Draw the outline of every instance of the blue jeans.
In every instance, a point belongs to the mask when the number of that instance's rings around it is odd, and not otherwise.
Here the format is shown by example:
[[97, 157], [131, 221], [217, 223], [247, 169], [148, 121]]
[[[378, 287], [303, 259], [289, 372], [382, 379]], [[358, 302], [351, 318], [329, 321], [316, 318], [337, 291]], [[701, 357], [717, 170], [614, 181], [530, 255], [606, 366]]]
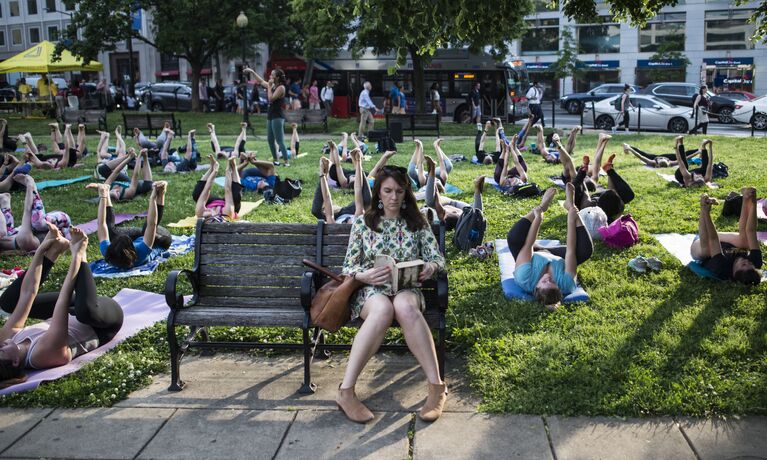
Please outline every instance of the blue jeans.
[[280, 153], [285, 162], [289, 160], [287, 152], [284, 142], [284, 128], [285, 118], [276, 118], [267, 121], [267, 142], [271, 152], [274, 161], [278, 161], [278, 158], [275, 146], [275, 140], [278, 145]]
[[160, 150], [165, 142], [167, 136], [167, 132], [161, 131], [160, 136], [159, 134], [154, 142], [153, 142], [142, 133], [139, 136], [138, 142], [142, 148]]

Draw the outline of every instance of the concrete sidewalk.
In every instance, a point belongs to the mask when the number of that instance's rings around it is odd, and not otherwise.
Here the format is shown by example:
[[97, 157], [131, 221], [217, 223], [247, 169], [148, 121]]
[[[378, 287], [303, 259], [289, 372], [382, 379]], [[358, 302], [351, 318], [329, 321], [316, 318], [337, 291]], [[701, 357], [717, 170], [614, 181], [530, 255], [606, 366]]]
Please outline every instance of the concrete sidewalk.
[[424, 424], [415, 416], [427, 393], [423, 375], [411, 355], [379, 354], [368, 365], [358, 383], [357, 392], [376, 415], [376, 420], [365, 426], [349, 422], [335, 406], [334, 396], [345, 365], [344, 356], [314, 363], [314, 381], [319, 385], [315, 395], [302, 396], [295, 393], [302, 379], [301, 359], [297, 356], [258, 357], [222, 353], [214, 356], [189, 358], [181, 368], [188, 387], [180, 393], [167, 392], [168, 376], [156, 376], [152, 384], [111, 408], [74, 410], [64, 409], [0, 409], [0, 458], [156, 458], [203, 459], [402, 458], [431, 459], [495, 458], [552, 459], [767, 459], [767, 417], [734, 418], [724, 421], [664, 418], [637, 419], [478, 414], [476, 409], [478, 401], [467, 386], [460, 362], [448, 360], [449, 399], [443, 418], [432, 424]]

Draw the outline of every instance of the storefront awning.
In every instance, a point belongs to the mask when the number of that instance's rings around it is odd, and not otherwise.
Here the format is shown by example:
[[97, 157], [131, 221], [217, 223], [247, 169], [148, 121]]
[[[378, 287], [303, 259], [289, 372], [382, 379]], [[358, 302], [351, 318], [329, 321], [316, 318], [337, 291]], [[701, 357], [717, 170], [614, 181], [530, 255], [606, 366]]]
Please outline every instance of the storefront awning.
[[659, 68], [663, 69], [670, 68], [681, 68], [685, 67], [684, 62], [680, 60], [672, 59], [666, 60], [637, 60], [637, 68]]
[[705, 58], [704, 62], [707, 66], [726, 67], [746, 66], [750, 66], [754, 64], [754, 58], [749, 57], [741, 58], [726, 57], [724, 58]]
[[621, 66], [620, 65], [619, 61], [615, 60], [606, 60], [602, 61], [581, 61], [581, 64], [577, 67], [584, 68], [587, 70], [617, 69]]

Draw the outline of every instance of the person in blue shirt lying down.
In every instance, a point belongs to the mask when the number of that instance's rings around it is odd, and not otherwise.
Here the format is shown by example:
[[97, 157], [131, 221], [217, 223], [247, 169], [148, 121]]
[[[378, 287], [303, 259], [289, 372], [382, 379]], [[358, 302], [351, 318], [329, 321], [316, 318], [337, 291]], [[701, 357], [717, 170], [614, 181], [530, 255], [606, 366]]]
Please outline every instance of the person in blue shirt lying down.
[[157, 248], [168, 249], [172, 242], [172, 236], [168, 230], [158, 225], [162, 218], [167, 181], [158, 181], [153, 183], [153, 189], [149, 199], [146, 221], [143, 228], [115, 227], [115, 219], [109, 193], [109, 186], [105, 184], [89, 184], [86, 188], [96, 189], [99, 194], [98, 224], [97, 233], [100, 244], [100, 251], [106, 261], [115, 267], [127, 269], [142, 265], [151, 259], [153, 249]]
[[516, 223], [510, 230], [507, 237], [508, 245], [516, 263], [514, 274], [515, 280], [522, 290], [532, 295], [550, 310], [556, 310], [562, 299], [576, 289], [576, 276], [577, 266], [589, 259], [593, 252], [593, 243], [591, 237], [581, 221], [577, 207], [573, 204], [574, 186], [569, 182], [566, 187], [566, 198], [564, 206], [567, 210], [567, 234], [566, 245], [553, 247], [539, 248], [535, 244], [544, 213], [549, 207], [556, 193], [556, 189], [550, 187], [543, 195], [542, 202]]

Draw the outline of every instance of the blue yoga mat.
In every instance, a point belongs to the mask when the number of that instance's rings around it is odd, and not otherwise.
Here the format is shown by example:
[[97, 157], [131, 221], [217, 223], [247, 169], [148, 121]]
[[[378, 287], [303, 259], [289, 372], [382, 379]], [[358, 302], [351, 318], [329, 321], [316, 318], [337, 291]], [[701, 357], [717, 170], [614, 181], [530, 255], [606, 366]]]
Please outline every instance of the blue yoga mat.
[[90, 175], [87, 175], [68, 179], [50, 180], [44, 181], [37, 183], [37, 187], [38, 191], [48, 188], [52, 188], [67, 185], [74, 183], [85, 181], [92, 178]]

